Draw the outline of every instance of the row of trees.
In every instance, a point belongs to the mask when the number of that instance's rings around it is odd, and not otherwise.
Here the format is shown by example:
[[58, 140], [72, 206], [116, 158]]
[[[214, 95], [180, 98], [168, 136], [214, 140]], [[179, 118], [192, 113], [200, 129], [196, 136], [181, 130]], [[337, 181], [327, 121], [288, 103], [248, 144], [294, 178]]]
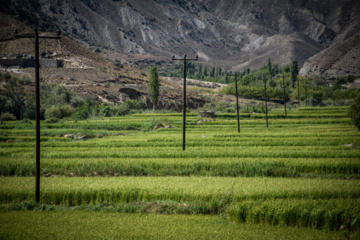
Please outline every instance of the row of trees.
[[[82, 120], [92, 117], [105, 116], [103, 117], [119, 116], [135, 112], [146, 110], [146, 105], [143, 99], [133, 100], [129, 99], [117, 106], [106, 103], [99, 104], [94, 100], [88, 97], [84, 97], [70, 93], [67, 88], [61, 85], [45, 85], [41, 85], [40, 98], [40, 118], [50, 123], [55, 122], [64, 118], [71, 118], [75, 120]], [[26, 78], [19, 78], [8, 73], [0, 73], [0, 79], [4, 88], [0, 95], [0, 114], [2, 120], [31, 119], [35, 119], [35, 99], [31, 80]]]
[[[328, 81], [324, 78], [320, 76], [315, 76], [311, 79], [297, 76], [298, 71], [296, 61], [292, 61], [291, 65], [279, 68], [277, 64], [272, 64], [269, 58], [267, 65], [260, 69], [250, 72], [249, 68], [245, 71], [238, 73], [238, 92], [241, 97], [252, 99], [265, 99], [264, 82], [266, 80], [267, 88], [267, 99], [284, 100], [284, 86], [286, 102], [290, 99], [299, 99], [313, 106], [321, 105], [325, 101], [343, 101], [346, 99], [351, 99], [359, 95], [359, 90], [346, 88], [342, 85], [355, 81], [353, 76], [343, 77], [339, 77], [333, 80], [330, 86]], [[59, 85], [42, 85], [40, 98], [41, 104], [41, 118], [50, 121], [56, 121], [63, 118], [84, 119], [97, 116], [119, 116], [133, 112], [146, 110], [146, 106], [143, 100], [128, 100], [117, 106], [111, 104], [103, 103], [100, 105], [93, 100], [75, 95], [69, 93], [66, 87]], [[14, 119], [35, 118], [35, 103], [32, 90], [33, 86], [30, 80], [25, 78], [20, 79], [7, 73], [0, 73], [3, 89], [0, 95], [0, 113], [4, 116], [13, 116]], [[149, 96], [153, 104], [153, 110], [155, 110], [159, 100], [159, 91], [160, 85], [158, 72], [156, 67], [150, 68], [149, 87]], [[229, 76], [221, 68], [215, 67], [213, 72], [215, 76], [225, 77], [230, 84], [221, 93], [230, 94], [235, 94], [235, 89], [234, 78]], [[203, 68], [201, 64], [189, 62], [189, 66], [195, 66], [196, 72]], [[285, 87], [283, 83], [283, 76], [285, 80]], [[31, 90], [24, 91], [27, 87]]]
[[[231, 80], [227, 77], [227, 72], [222, 69], [221, 67], [217, 66], [212, 67], [208, 68], [208, 67], [202, 65], [202, 63], [196, 63], [189, 61], [187, 61], [186, 66], [187, 73], [186, 74], [188, 78], [212, 82], [227, 83]], [[174, 65], [174, 70], [164, 74], [165, 76], [174, 77], [183, 77], [183, 65], [182, 63], [178, 63]], [[250, 71], [249, 68], [248, 71]]]
[[[315, 106], [323, 104], [326, 101], [340, 102], [352, 98], [358, 94], [358, 90], [345, 88], [344, 84], [354, 82], [354, 76], [339, 77], [330, 82], [321, 76], [314, 76], [311, 78], [298, 76], [298, 66], [296, 61], [292, 61], [291, 64], [280, 69], [276, 63], [272, 64], [269, 58], [267, 65], [260, 69], [253, 71], [250, 73], [239, 73], [238, 82], [239, 96], [252, 99], [265, 99], [264, 84], [264, 80], [266, 80], [268, 99], [283, 100], [283, 88], [285, 87], [286, 100], [293, 99], [303, 101], [308, 105]], [[235, 94], [235, 84], [230, 84], [222, 90], [224, 94]], [[284, 77], [285, 86], [284, 87], [282, 77]]]
[[[186, 66], [187, 72], [187, 77], [189, 78], [206, 81], [213, 82], [223, 83], [227, 84], [233, 82], [233, 79], [227, 76], [232, 74], [232, 70], [223, 70], [220, 66], [207, 67], [202, 65], [202, 63], [196, 63], [188, 61]], [[277, 63], [272, 64], [269, 57], [267, 66], [268, 74], [272, 77], [284, 71], [290, 74], [293, 88], [299, 71], [297, 61], [292, 61], [290, 65], [286, 66], [282, 69], [279, 67]], [[183, 63], [176, 63], [173, 70], [167, 73], [163, 74], [164, 76], [175, 77], [183, 77]], [[249, 68], [243, 70], [243, 72], [237, 72], [243, 76], [251, 73]], [[248, 78], [245, 82], [250, 80]]]

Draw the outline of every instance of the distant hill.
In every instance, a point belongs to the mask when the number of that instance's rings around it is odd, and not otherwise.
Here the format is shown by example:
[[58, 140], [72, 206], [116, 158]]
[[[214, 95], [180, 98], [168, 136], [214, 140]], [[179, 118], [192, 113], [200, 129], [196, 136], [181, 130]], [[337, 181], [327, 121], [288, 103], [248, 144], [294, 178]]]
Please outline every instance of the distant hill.
[[[41, 85], [47, 84], [52, 85], [63, 85], [72, 93], [76, 95], [89, 97], [101, 103], [104, 102], [119, 104], [127, 99], [143, 99], [149, 108], [153, 108], [148, 96], [148, 73], [142, 70], [115, 63], [104, 57], [97, 54], [68, 37], [62, 36], [60, 40], [41, 40], [40, 49], [40, 54], [47, 53], [54, 57], [52, 58], [63, 60], [65, 66], [57, 68], [52, 67], [50, 68], [40, 66], [40, 77]], [[30, 60], [34, 55], [34, 41], [30, 39], [24, 38], [18, 39], [14, 38], [14, 28], [19, 29], [19, 34], [33, 33], [33, 30], [24, 24], [0, 12], [0, 54], [3, 58], [0, 62], [0, 70], [1, 72], [1, 61], [6, 60], [21, 59]], [[208, 93], [209, 89], [216, 91], [223, 87], [223, 85], [193, 80], [188, 80], [188, 89], [187, 106], [190, 108], [196, 108], [201, 107], [207, 102], [210, 97], [222, 101], [230, 102], [235, 101], [235, 96], [217, 95], [212, 93]], [[171, 109], [177, 111], [182, 111], [182, 80], [175, 78], [160, 78], [161, 88], [158, 109]], [[22, 69], [16, 68], [7, 68], [6, 71], [13, 71], [16, 75], [30, 79], [34, 82], [34, 67], [30, 67]], [[33, 92], [34, 90], [33, 84], [26, 86], [26, 91]], [[47, 35], [51, 35], [51, 33], [41, 32], [40, 36]], [[2, 83], [0, 83], [0, 95], [2, 92]]]
[[335, 75], [359, 75], [360, 61], [360, 32], [354, 36], [342, 42], [335, 44], [333, 44], [328, 48], [320, 52], [307, 60], [304, 65], [299, 74], [306, 75], [322, 74]]
[[[133, 58], [138, 61], [138, 54], [154, 56], [154, 58], [169, 61], [172, 55], [181, 55], [186, 54], [190, 56], [199, 55], [200, 59], [204, 64], [217, 65], [235, 70], [241, 70], [245, 68], [254, 69], [265, 65], [269, 57], [281, 66], [288, 64], [293, 60], [297, 60], [300, 67], [308, 59], [326, 49], [330, 49], [335, 44], [340, 44], [354, 36], [360, 31], [360, 0], [330, 0], [326, 1], [316, 0], [276, 0], [272, 1], [262, 0], [241, 0], [237, 1], [229, 0], [204, 0], [200, 1], [190, 0], [101, 0], [74, 0], [70, 1], [44, 0], [23, 1], [19, 0], [1, 0], [0, 11], [16, 18], [30, 26], [37, 26], [44, 30], [51, 31], [59, 28], [66, 34], [93, 49], [100, 48], [102, 54], [120, 58], [126, 61]], [[360, 72], [359, 68], [349, 70], [345, 64], [340, 72], [336, 70], [340, 75], [349, 72]], [[323, 69], [323, 72], [332, 74], [335, 69]]]

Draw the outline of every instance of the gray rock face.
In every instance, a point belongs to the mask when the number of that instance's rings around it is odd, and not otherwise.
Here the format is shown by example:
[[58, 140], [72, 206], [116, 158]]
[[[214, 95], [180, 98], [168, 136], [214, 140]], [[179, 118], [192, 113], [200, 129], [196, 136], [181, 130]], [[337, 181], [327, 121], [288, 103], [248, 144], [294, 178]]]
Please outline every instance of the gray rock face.
[[334, 45], [315, 55], [307, 60], [304, 64], [299, 73], [301, 75], [314, 75], [323, 74], [327, 76], [331, 76], [335, 77], [340, 76], [355, 75], [355, 76], [359, 75], [360, 71], [360, 31], [359, 33], [343, 42], [339, 44]]
[[199, 111], [199, 116], [205, 118], [214, 118], [215, 114], [214, 116], [214, 111], [209, 111], [205, 110], [203, 111]]
[[169, 58], [173, 55], [199, 55], [201, 61], [213, 65], [217, 64], [226, 67], [232, 66], [234, 70], [252, 69], [264, 66], [270, 56], [273, 63], [277, 63], [281, 66], [289, 63], [294, 59], [298, 61], [300, 67], [310, 57], [320, 52], [324, 49], [340, 43], [350, 38], [360, 31], [360, 0], [339, 0], [317, 1], [300, 0], [290, 1], [276, 0], [272, 1], [264, 0], [241, 0], [237, 1], [229, 0], [204, 0], [200, 1], [180, 0], [173, 1], [163, 0], [105, 0], [101, 1], [89, 0], [58, 1], [40, 0], [31, 1], [13, 0], [3, 6], [0, 11], [6, 11], [30, 23], [34, 12], [39, 20], [37, 24], [46, 29], [55, 29], [59, 27], [67, 34], [88, 44], [92, 44], [124, 54], [142, 54], [162, 56]]

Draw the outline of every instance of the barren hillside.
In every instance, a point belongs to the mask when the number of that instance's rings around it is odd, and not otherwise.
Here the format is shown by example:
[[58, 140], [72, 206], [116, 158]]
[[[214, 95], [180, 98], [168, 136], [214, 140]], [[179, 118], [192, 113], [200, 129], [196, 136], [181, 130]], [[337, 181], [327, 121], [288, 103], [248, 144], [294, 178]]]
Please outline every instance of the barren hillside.
[[334, 44], [330, 47], [312, 57], [307, 60], [304, 65], [299, 74], [306, 75], [322, 74], [333, 75], [358, 75], [360, 71], [360, 32], [354, 36], [341, 43]]
[[194, 1], [186, 0], [151, 0], [147, 1], [135, 0], [105, 0], [101, 1], [89, 0], [60, 1], [56, 0], [36, 0], [32, 1], [11, 0], [2, 2], [0, 10], [17, 18], [31, 26], [39, 26], [43, 28], [52, 30], [58, 27], [67, 34], [94, 48], [101, 47], [103, 55], [118, 56], [125, 56], [124, 60], [135, 59], [138, 54], [153, 56], [167, 62], [172, 55], [199, 55], [201, 61], [210, 65], [219, 65], [236, 69], [249, 68], [253, 69], [266, 64], [267, 59], [271, 56], [273, 62], [277, 62], [281, 65], [287, 64], [292, 60], [297, 60], [300, 66], [310, 57], [335, 44], [339, 44], [355, 35], [360, 29], [360, 2], [356, 0], [329, 1], [309, 0], [281, 1], [251, 0], [234, 1], [230, 0], [219, 1], [211, 0]]
[[[148, 73], [138, 69], [120, 65], [114, 65], [113, 62], [105, 58], [82, 46], [69, 38], [63, 36], [58, 40], [42, 40], [40, 46], [40, 54], [49, 54], [55, 59], [62, 60], [64, 63], [63, 67], [53, 68], [41, 67], [40, 72], [41, 84], [56, 84], [63, 85], [73, 93], [84, 96], [90, 97], [100, 102], [111, 102], [117, 105], [128, 98], [132, 99], [143, 98], [147, 104], [149, 108], [153, 108], [148, 96]], [[34, 52], [34, 44], [33, 40], [25, 38], [18, 39], [14, 38], [13, 28], [19, 28], [19, 34], [32, 33], [31, 29], [18, 21], [0, 13], [0, 21], [1, 25], [0, 29], [2, 33], [0, 40], [0, 55], [9, 60], [22, 56], [16, 59], [32, 59]], [[182, 79], [160, 78], [161, 87], [160, 92], [159, 109], [171, 109], [177, 111], [181, 111], [182, 107]], [[197, 81], [195, 80], [189, 80], [189, 84], [187, 104], [190, 108], [196, 108], [201, 107], [208, 101], [210, 95], [214, 98], [224, 99], [225, 98], [229, 101], [234, 101], [234, 96], [220, 96], [210, 93], [203, 89], [214, 89], [223, 87], [222, 85]], [[25, 76], [34, 81], [34, 67], [28, 67], [23, 69], [18, 67], [13, 68], [9, 67], [5, 71], [11, 71], [20, 76]], [[40, 33], [40, 36], [47, 35], [52, 35], [49, 33]], [[34, 91], [33, 87], [26, 88], [30, 91]]]

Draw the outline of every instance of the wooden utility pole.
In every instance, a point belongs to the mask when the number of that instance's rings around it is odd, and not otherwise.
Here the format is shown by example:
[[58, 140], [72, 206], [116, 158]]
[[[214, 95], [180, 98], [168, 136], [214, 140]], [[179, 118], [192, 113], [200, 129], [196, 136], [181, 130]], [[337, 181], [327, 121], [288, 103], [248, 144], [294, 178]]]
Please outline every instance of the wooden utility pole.
[[195, 59], [187, 59], [185, 54], [184, 57], [185, 58], [179, 59], [175, 58], [175, 56], [173, 56], [172, 60], [174, 61], [178, 60], [183, 61], [184, 67], [184, 73], [183, 90], [183, 152], [185, 149], [185, 145], [186, 123], [186, 66], [187, 60], [192, 60], [198, 61], [198, 57], [197, 55]]
[[284, 74], [282, 75], [283, 83], [283, 87], [284, 97], [284, 101], [285, 115], [285, 120], [287, 118], [286, 103], [286, 90], [284, 78]]
[[300, 88], [300, 81], [298, 78], [298, 107], [300, 107], [300, 96], [299, 98], [300, 94], [299, 96]]
[[14, 30], [15, 38], [30, 38], [35, 40], [35, 98], [36, 107], [35, 105], [36, 125], [36, 148], [35, 150], [36, 154], [35, 165], [36, 163], [35, 170], [35, 199], [36, 203], [40, 203], [40, 74], [39, 67], [40, 69], [39, 56], [39, 39], [60, 39], [60, 32], [59, 30], [56, 37], [46, 36], [39, 36], [38, 30], [34, 27], [34, 34], [30, 34], [18, 35], [18, 30], [16, 29]]
[[237, 73], [236, 71], [234, 75], [227, 74], [229, 75], [227, 76], [235, 76], [235, 80], [236, 96], [236, 105], [237, 115], [237, 119], [238, 133], [240, 133], [240, 126], [239, 111], [238, 95], [237, 77]]
[[267, 102], [267, 98], [266, 83], [266, 78], [264, 78], [265, 92], [265, 100], [266, 114], [266, 126], [268, 129], [268, 115]]

